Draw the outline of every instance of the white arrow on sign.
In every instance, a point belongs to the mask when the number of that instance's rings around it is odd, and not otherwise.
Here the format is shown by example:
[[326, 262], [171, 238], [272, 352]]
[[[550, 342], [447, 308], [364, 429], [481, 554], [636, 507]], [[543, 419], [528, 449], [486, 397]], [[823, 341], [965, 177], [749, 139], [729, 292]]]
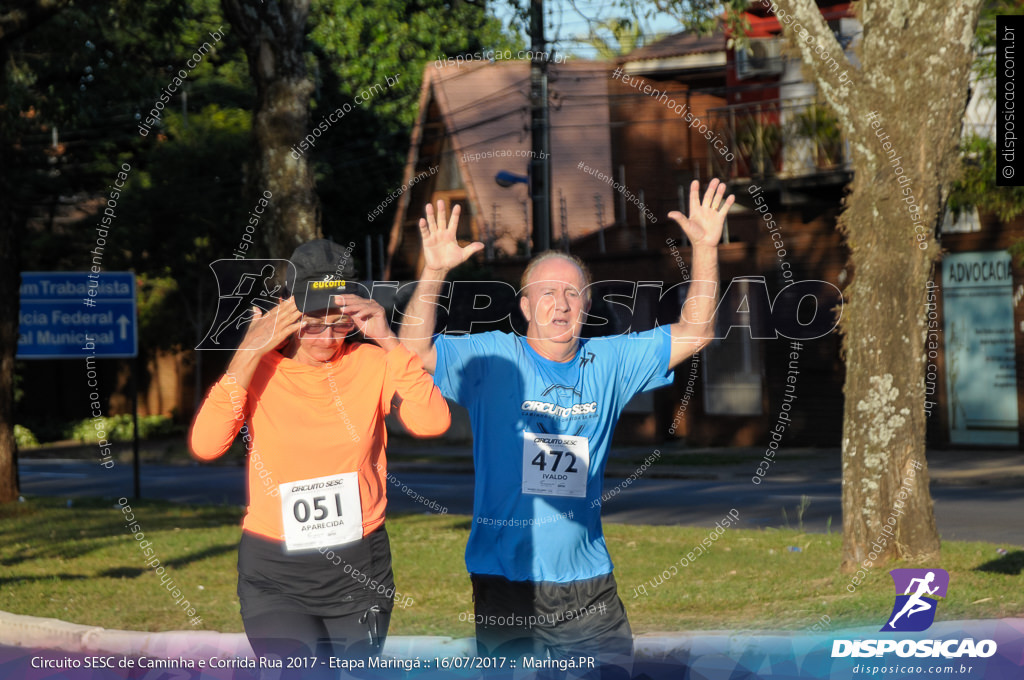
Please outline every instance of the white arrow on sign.
[[124, 340], [127, 339], [127, 329], [130, 324], [130, 320], [125, 316], [121, 315], [117, 322], [120, 327], [120, 339]]

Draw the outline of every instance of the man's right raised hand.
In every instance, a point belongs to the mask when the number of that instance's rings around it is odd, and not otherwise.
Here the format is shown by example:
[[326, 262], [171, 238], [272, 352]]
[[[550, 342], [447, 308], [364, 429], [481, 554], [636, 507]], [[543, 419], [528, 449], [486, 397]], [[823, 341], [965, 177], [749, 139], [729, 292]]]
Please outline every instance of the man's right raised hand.
[[437, 203], [436, 215], [432, 205], [427, 204], [425, 209], [426, 217], [419, 220], [419, 226], [423, 244], [425, 271], [443, 276], [467, 260], [473, 255], [484, 249], [484, 243], [474, 242], [464, 247], [459, 247], [457, 239], [457, 230], [460, 213], [460, 208], [457, 204], [452, 210], [451, 219], [446, 219], [447, 213], [444, 201], [440, 199]]
[[436, 366], [437, 353], [433, 338], [436, 319], [436, 305], [429, 301], [439, 294], [447, 273], [484, 248], [482, 243], [474, 242], [464, 247], [458, 246], [457, 231], [460, 207], [456, 205], [449, 221], [444, 201], [438, 200], [436, 211], [429, 203], [425, 209], [426, 217], [418, 220], [423, 244], [424, 268], [414, 293], [405, 310], [399, 334], [401, 343], [419, 356], [426, 371], [433, 374]]

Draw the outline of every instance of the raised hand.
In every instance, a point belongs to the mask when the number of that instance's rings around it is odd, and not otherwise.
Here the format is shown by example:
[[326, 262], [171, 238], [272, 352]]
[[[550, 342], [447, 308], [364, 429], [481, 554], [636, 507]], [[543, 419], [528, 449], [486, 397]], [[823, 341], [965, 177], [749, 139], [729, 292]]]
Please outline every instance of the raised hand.
[[474, 242], [464, 247], [459, 247], [457, 239], [457, 230], [460, 213], [460, 208], [457, 204], [452, 210], [451, 218], [447, 219], [446, 207], [443, 200], [438, 200], [436, 214], [433, 206], [428, 203], [425, 209], [426, 217], [419, 220], [419, 224], [423, 245], [425, 269], [446, 273], [463, 263], [470, 257], [484, 248], [484, 243]]
[[699, 183], [696, 179], [691, 183], [690, 196], [689, 217], [677, 211], [670, 212], [668, 216], [679, 224], [694, 247], [716, 247], [721, 239], [725, 216], [736, 198], [731, 194], [723, 200], [726, 188], [717, 178], [711, 180], [701, 202], [699, 192]]
[[302, 315], [296, 304], [294, 296], [283, 301], [265, 314], [259, 307], [254, 306], [252, 312], [252, 318], [237, 351], [250, 351], [264, 354], [276, 348], [290, 337], [293, 333], [299, 329], [299, 323]]

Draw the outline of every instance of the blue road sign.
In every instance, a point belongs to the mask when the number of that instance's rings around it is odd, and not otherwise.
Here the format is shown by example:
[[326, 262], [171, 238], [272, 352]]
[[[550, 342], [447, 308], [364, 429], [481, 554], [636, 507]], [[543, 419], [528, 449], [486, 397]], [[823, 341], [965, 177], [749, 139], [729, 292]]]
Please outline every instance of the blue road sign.
[[97, 357], [110, 358], [136, 357], [137, 351], [135, 276], [130, 272], [23, 272], [20, 293], [18, 359], [45, 359]]

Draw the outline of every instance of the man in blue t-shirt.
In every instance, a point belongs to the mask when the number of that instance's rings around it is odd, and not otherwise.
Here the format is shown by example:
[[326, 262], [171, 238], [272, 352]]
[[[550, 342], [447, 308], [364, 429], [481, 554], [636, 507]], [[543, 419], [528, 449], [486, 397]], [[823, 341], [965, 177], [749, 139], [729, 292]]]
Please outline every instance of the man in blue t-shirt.
[[480, 655], [566, 658], [591, 656], [618, 668], [631, 666], [632, 635], [616, 586], [601, 526], [599, 503], [605, 466], [615, 426], [622, 409], [635, 394], [671, 384], [673, 368], [711, 341], [718, 281], [717, 252], [725, 215], [735, 198], [725, 198], [725, 185], [713, 179], [701, 200], [698, 181], [691, 184], [689, 216], [670, 212], [693, 244], [693, 279], [679, 321], [671, 326], [620, 336], [580, 339], [580, 328], [590, 306], [588, 270], [577, 258], [553, 250], [535, 257], [523, 273], [520, 306], [528, 325], [526, 337], [500, 332], [432, 337], [437, 312], [433, 302], [448, 272], [484, 247], [478, 242], [461, 248], [456, 240], [459, 206], [447, 221], [444, 203], [426, 207], [426, 218], [420, 220], [425, 266], [406, 313], [399, 339], [420, 356], [443, 395], [468, 408], [474, 437], [474, 518], [465, 560], [473, 584], [477, 640]]

